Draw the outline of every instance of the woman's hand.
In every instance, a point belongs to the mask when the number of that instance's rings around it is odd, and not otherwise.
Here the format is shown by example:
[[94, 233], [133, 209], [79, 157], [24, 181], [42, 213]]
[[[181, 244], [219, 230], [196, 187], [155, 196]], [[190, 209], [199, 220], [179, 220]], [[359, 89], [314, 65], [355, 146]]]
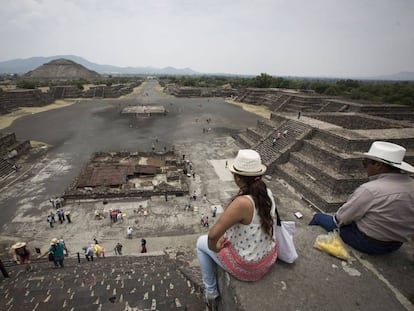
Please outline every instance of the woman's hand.
[[215, 252], [216, 250], [216, 252], [220, 252], [220, 250], [224, 248], [226, 241], [227, 240], [223, 237], [222, 237], [217, 241], [216, 246]]
[[225, 247], [226, 240], [225, 237], [221, 236], [218, 240], [212, 239], [210, 236], [208, 239], [208, 245], [209, 249], [210, 249], [215, 252], [218, 252]]

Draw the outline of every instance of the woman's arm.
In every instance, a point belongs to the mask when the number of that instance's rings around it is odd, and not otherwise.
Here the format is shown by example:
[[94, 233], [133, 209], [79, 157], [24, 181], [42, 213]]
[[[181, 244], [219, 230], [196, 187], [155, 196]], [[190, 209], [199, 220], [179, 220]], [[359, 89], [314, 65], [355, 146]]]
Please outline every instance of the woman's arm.
[[17, 263], [20, 263], [20, 261], [17, 255], [16, 250], [13, 250], [13, 261]]
[[253, 215], [253, 204], [247, 197], [243, 196], [239, 196], [231, 202], [229, 206], [225, 209], [223, 213], [218, 219], [214, 225], [209, 232], [208, 237], [208, 248], [218, 253], [223, 247], [224, 241], [223, 236], [226, 231], [232, 226], [237, 223], [242, 223], [247, 224], [251, 222]]

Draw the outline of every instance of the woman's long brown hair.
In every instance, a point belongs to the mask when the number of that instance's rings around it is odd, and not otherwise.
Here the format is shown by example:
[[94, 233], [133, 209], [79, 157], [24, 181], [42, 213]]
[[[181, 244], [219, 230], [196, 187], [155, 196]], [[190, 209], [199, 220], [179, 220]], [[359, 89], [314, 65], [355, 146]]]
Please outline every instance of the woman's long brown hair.
[[257, 210], [261, 220], [261, 226], [264, 231], [271, 236], [273, 235], [273, 219], [271, 213], [272, 202], [268, 195], [267, 190], [266, 184], [262, 181], [261, 176], [247, 176], [237, 175], [246, 186], [241, 188], [239, 193], [235, 196], [246, 195], [251, 195], [254, 201]]

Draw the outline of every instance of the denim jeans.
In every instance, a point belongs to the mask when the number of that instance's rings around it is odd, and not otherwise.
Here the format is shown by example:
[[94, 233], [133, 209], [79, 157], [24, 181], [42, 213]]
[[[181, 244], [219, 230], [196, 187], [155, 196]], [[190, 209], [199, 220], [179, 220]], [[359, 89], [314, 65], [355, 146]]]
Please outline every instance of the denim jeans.
[[221, 263], [217, 257], [217, 253], [213, 251], [208, 248], [208, 240], [207, 235], [203, 235], [198, 238], [197, 243], [197, 254], [199, 262], [203, 280], [204, 285], [206, 290], [206, 294], [212, 296], [218, 296], [217, 282], [216, 275], [216, 266], [218, 265], [222, 267]]
[[[344, 242], [357, 250], [367, 254], [376, 255], [389, 253], [395, 251], [401, 247], [402, 243], [398, 243], [392, 244], [387, 245], [380, 243], [374, 241], [359, 230], [354, 222], [350, 223], [352, 224], [344, 225], [339, 227], [340, 236]], [[322, 227], [328, 231], [332, 231], [337, 228], [338, 228], [333, 219], [333, 215], [318, 213], [314, 215], [314, 216], [308, 225], [318, 225]]]
[[54, 262], [55, 266], [57, 267], [59, 266], [63, 268], [64, 266], [64, 256], [62, 256], [56, 257], [55, 255]]

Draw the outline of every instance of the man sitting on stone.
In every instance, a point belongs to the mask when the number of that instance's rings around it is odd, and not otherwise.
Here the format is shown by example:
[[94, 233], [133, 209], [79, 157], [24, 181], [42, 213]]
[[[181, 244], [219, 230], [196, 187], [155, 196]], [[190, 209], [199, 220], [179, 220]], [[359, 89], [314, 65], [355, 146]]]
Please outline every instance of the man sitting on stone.
[[403, 161], [406, 151], [402, 146], [388, 142], [376, 141], [371, 146], [368, 152], [363, 154], [364, 158], [363, 164], [370, 180], [357, 188], [347, 201], [338, 210], [334, 215], [316, 214], [308, 225], [318, 225], [330, 232], [339, 227], [341, 238], [345, 243], [362, 252], [369, 254], [385, 254], [397, 250], [414, 235], [414, 180], [407, 173], [414, 173], [414, 167]]

